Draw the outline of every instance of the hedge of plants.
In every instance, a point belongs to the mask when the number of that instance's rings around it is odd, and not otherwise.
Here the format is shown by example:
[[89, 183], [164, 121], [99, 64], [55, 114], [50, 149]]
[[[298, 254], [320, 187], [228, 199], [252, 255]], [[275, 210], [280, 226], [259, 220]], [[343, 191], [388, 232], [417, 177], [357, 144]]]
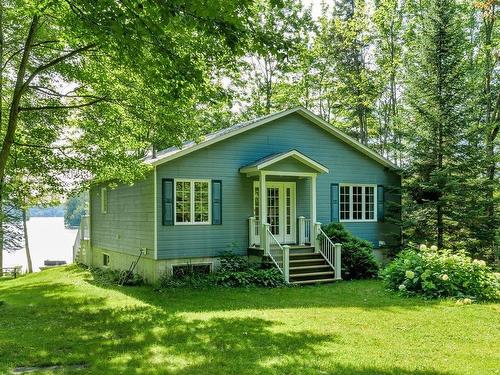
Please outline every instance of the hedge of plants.
[[278, 269], [261, 264], [250, 263], [247, 258], [242, 257], [230, 252], [226, 252], [219, 257], [220, 264], [216, 271], [208, 274], [201, 274], [194, 271], [188, 272], [180, 277], [173, 277], [164, 273], [159, 282], [160, 288], [184, 287], [198, 288], [213, 287], [264, 287], [271, 288], [285, 286], [283, 275]]
[[428, 247], [422, 244], [419, 249], [410, 248], [403, 251], [389, 264], [383, 272], [383, 277], [387, 286], [391, 289], [403, 295], [409, 296], [418, 295], [427, 298], [451, 297], [459, 299], [465, 303], [470, 303], [474, 301], [496, 300], [500, 299], [500, 274], [493, 272], [483, 260], [473, 259], [467, 255], [465, 251], [452, 251], [445, 249], [439, 249], [435, 246]]

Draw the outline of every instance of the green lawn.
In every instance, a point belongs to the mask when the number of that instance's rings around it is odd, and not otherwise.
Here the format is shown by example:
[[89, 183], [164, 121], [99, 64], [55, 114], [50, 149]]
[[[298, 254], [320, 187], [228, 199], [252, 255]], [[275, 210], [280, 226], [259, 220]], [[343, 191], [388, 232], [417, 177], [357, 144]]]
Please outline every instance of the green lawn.
[[[278, 289], [249, 289], [171, 290], [159, 293], [148, 287], [107, 287], [98, 285], [89, 273], [74, 266], [55, 269], [0, 283], [0, 334], [0, 373], [8, 373], [16, 366], [37, 366], [64, 365], [58, 373], [129, 374], [403, 374], [499, 374], [500, 308], [499, 304], [457, 305], [452, 301], [425, 301], [418, 299], [404, 299], [386, 292], [379, 281], [341, 282], [329, 285]], [[82, 371], [71, 365], [85, 365]]]

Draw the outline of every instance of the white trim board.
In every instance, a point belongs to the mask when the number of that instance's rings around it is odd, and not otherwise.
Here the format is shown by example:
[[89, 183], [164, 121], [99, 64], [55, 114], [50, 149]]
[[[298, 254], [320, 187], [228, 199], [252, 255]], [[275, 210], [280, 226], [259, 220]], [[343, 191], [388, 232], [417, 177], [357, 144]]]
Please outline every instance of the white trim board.
[[157, 260], [158, 258], [158, 206], [157, 208], [158, 202], [157, 180], [157, 169], [155, 165], [154, 168], [153, 166], [154, 170], [153, 176], [154, 180], [153, 184], [154, 186], [154, 219], [154, 250], [153, 248], [154, 254], [154, 259]]
[[305, 108], [300, 106], [284, 111], [278, 112], [242, 126], [235, 126], [234, 130], [229, 129], [219, 135], [215, 134], [210, 138], [199, 143], [190, 143], [180, 148], [166, 153], [155, 158], [149, 158], [145, 159], [146, 163], [156, 166], [175, 159], [218, 142], [268, 123], [293, 113], [296, 113], [309, 120], [314, 124], [318, 126], [372, 159], [385, 166], [399, 172], [400, 168], [398, 166], [381, 156], [366, 146], [339, 130], [329, 123]]
[[321, 164], [303, 154], [296, 150], [290, 150], [290, 151], [272, 156], [267, 159], [252, 165], [247, 166], [240, 168], [240, 173], [254, 173], [272, 165], [278, 162], [291, 157], [305, 165], [315, 170], [319, 173], [329, 173], [329, 169]]

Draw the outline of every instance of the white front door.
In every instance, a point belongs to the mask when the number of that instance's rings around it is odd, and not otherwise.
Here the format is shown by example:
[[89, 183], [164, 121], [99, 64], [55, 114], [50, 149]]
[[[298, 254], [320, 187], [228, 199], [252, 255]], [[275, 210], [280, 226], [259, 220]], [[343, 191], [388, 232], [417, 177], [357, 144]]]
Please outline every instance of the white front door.
[[[267, 194], [267, 221], [270, 225], [270, 229], [273, 234], [280, 243], [296, 243], [295, 231], [296, 221], [296, 189], [295, 182], [271, 182], [266, 182]], [[259, 189], [258, 180], [254, 184], [254, 214], [257, 220], [260, 220], [259, 215]]]

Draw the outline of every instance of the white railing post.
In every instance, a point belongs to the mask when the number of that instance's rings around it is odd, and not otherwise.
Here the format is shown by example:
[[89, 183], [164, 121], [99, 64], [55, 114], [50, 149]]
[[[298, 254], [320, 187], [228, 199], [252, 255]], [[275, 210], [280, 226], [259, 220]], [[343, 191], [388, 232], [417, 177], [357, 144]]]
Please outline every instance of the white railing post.
[[77, 232], [73, 246], [73, 262], [77, 262], [81, 260], [76, 258], [78, 257], [76, 256], [80, 257], [81, 243], [81, 226], [80, 226]]
[[289, 252], [290, 248], [288, 245], [284, 245], [283, 248], [283, 272], [284, 278], [286, 283], [289, 283]]
[[299, 233], [299, 237], [298, 241], [301, 246], [305, 245], [305, 217], [303, 216], [299, 216], [298, 221]]
[[249, 217], [248, 222], [249, 243], [248, 247], [251, 247], [255, 245], [256, 244], [255, 239], [255, 217], [251, 216], [253, 217]]
[[315, 224], [314, 222], [314, 228], [311, 232], [311, 246], [315, 247], [314, 248], [315, 253], [320, 252], [320, 248], [321, 244], [318, 238], [321, 228], [321, 224], [320, 222], [316, 222]]
[[269, 255], [270, 254], [270, 250], [269, 246], [270, 246], [268, 235], [268, 229], [270, 228], [270, 224], [268, 223], [263, 223], [261, 227], [261, 237], [260, 241], [265, 255]]
[[339, 243], [335, 243], [335, 279], [340, 280], [341, 278], [341, 244]]

